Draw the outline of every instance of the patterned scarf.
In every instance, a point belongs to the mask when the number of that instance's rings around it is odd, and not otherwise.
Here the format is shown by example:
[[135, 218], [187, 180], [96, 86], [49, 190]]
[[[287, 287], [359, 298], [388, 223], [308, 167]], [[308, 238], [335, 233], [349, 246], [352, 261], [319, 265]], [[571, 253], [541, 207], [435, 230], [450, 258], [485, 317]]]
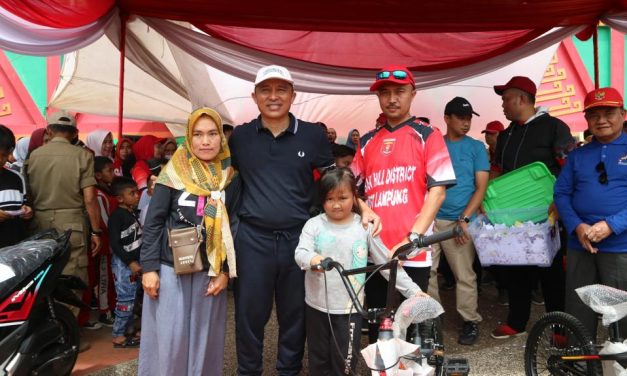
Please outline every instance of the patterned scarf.
[[[231, 166], [230, 150], [222, 131], [222, 122], [218, 112], [208, 108], [203, 108], [193, 111], [188, 120], [185, 142], [178, 148], [168, 163], [161, 172], [156, 182], [178, 190], [182, 190], [200, 197], [205, 197], [207, 201], [204, 208], [204, 224], [206, 232], [206, 252], [210, 264], [209, 276], [216, 276], [221, 272], [222, 264], [226, 258], [228, 264], [230, 277], [236, 277], [235, 254], [228, 216], [222, 197], [223, 190], [230, 182], [234, 174], [234, 170]], [[193, 154], [191, 142], [195, 124], [201, 116], [208, 116], [216, 123], [221, 139], [221, 146], [220, 151], [214, 159], [208, 163], [200, 160]]]

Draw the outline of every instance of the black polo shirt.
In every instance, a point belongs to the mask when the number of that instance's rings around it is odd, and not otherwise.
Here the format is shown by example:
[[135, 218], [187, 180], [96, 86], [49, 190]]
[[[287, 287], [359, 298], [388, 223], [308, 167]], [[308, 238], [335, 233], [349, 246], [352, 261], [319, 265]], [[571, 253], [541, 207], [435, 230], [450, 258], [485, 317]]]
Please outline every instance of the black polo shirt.
[[229, 140], [233, 165], [239, 172], [243, 182], [242, 199], [238, 214], [242, 220], [255, 226], [271, 230], [286, 229], [302, 225], [310, 218], [309, 211], [314, 199], [314, 187], [313, 170], [326, 168], [335, 164], [327, 137], [319, 126], [296, 119], [290, 112], [290, 123], [287, 129], [275, 138], [270, 131], [262, 126], [261, 117], [235, 128]]
[[569, 127], [561, 120], [546, 113], [539, 115], [526, 123], [522, 125], [512, 122], [509, 127], [500, 133], [497, 139], [497, 145], [494, 158], [494, 162], [500, 167], [503, 174], [537, 161], [542, 162], [546, 165], [553, 175], [557, 176], [562, 168], [557, 160], [564, 159], [566, 154], [574, 145]]

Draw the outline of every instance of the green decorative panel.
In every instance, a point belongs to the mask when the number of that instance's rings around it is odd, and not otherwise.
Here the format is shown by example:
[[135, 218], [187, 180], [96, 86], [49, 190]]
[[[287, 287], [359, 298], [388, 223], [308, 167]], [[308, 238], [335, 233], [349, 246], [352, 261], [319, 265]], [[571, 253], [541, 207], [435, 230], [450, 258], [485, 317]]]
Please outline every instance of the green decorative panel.
[[14, 68], [39, 110], [44, 114], [47, 103], [47, 80], [46, 57], [21, 55], [7, 51], [3, 51], [11, 62]]
[[[599, 71], [600, 87], [610, 86], [611, 82], [610, 40], [610, 28], [606, 26], [599, 26], [598, 31], [599, 59]], [[592, 82], [594, 82], [594, 64], [593, 41], [593, 37], [586, 41], [581, 41], [574, 36], [573, 35], [572, 39], [586, 68]]]

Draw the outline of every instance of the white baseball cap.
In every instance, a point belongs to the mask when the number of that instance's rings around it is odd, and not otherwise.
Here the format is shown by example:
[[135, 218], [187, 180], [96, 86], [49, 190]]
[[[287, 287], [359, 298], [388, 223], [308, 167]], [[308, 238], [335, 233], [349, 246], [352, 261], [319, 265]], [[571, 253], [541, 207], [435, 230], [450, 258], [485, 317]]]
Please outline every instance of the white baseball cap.
[[269, 79], [279, 79], [293, 84], [293, 80], [289, 71], [285, 67], [274, 65], [264, 66], [258, 70], [254, 84], [256, 86], [262, 82]]

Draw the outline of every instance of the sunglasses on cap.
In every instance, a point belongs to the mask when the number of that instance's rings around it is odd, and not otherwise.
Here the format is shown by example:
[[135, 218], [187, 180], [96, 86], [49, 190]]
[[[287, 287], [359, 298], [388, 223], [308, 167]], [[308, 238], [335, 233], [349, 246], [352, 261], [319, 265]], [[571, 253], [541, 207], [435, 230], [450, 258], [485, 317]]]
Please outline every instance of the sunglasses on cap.
[[605, 185], [609, 184], [608, 183], [608, 177], [604, 162], [602, 161], [596, 165], [595, 169], [599, 174], [598, 180], [600, 184]]
[[397, 79], [405, 79], [408, 77], [408, 73], [406, 71], [400, 70], [396, 70], [392, 71], [384, 71], [378, 72], [376, 76], [376, 80], [388, 79], [391, 75], [392, 76]]

